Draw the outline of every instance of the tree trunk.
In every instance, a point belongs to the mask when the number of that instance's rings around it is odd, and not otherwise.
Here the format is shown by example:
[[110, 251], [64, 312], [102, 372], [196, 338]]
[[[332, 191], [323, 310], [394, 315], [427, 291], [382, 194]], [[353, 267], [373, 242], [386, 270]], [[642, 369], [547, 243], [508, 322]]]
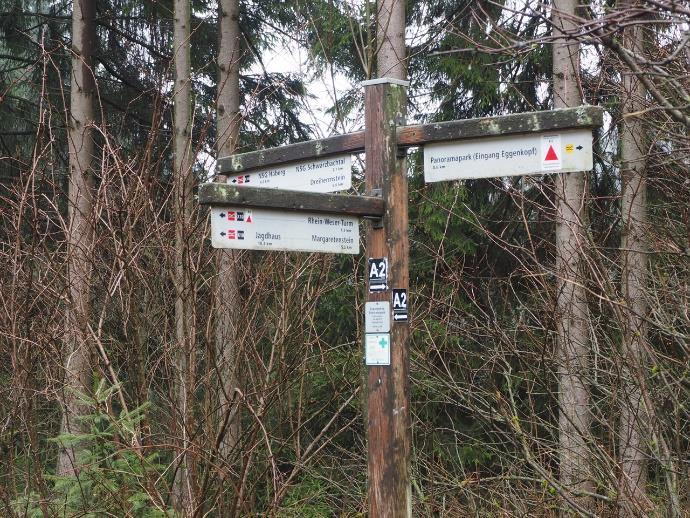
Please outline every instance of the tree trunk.
[[383, 0], [378, 4], [377, 21], [377, 74], [380, 79], [386, 77], [403, 80], [407, 80], [405, 34], [405, 3], [400, 0]]
[[[591, 415], [589, 408], [589, 391], [587, 385], [588, 363], [588, 311], [582, 279], [582, 264], [586, 239], [583, 225], [585, 218], [586, 178], [583, 172], [559, 174], [555, 179], [557, 204], [556, 240], [557, 310], [556, 319], [557, 355], [559, 390], [559, 438], [560, 480], [566, 490], [573, 491], [575, 504], [585, 509], [591, 508], [592, 500], [578, 492], [592, 490], [591, 460], [587, 442], [590, 432]], [[575, 29], [574, 17], [576, 4], [575, 0], [558, 0], [553, 2], [552, 17], [554, 35], [553, 52], [553, 88], [555, 108], [572, 107], [581, 104], [578, 77], [580, 67], [579, 58], [579, 46], [565, 35]]]
[[173, 489], [175, 505], [178, 511], [188, 515], [194, 507], [194, 472], [190, 447], [190, 434], [193, 429], [193, 414], [195, 370], [195, 326], [194, 311], [195, 289], [192, 277], [189, 237], [192, 230], [193, 178], [192, 169], [193, 161], [191, 139], [192, 132], [190, 62], [190, 0], [174, 0], [174, 54], [175, 76], [173, 96], [174, 100], [174, 145], [173, 214], [175, 225], [175, 255], [174, 282], [176, 294], [175, 312], [177, 380], [175, 409], [180, 417], [179, 438], [179, 464]]
[[[222, 458], [226, 459], [233, 453], [239, 436], [239, 420], [237, 414], [237, 405], [234, 401], [234, 391], [238, 384], [236, 328], [240, 297], [236, 264], [237, 254], [231, 250], [217, 250], [218, 272], [216, 303], [215, 335], [219, 380], [221, 387], [218, 423], [223, 427], [219, 451]], [[239, 80], [240, 54], [239, 0], [221, 0], [219, 4], [219, 32], [220, 36], [218, 62], [219, 66], [217, 112], [217, 157], [232, 155], [236, 151], [241, 121]], [[218, 181], [225, 181], [225, 176], [219, 176]]]
[[[622, 205], [621, 209], [623, 232], [621, 242], [622, 293], [626, 304], [622, 336], [622, 379], [623, 396], [620, 419], [619, 456], [621, 471], [619, 508], [621, 516], [641, 516], [648, 510], [649, 500], [646, 494], [646, 451], [645, 438], [649, 438], [648, 417], [643, 401], [641, 383], [645, 375], [646, 321], [647, 309], [646, 293], [647, 275], [647, 243], [645, 237], [647, 230], [646, 185], [646, 156], [647, 148], [641, 116], [645, 103], [646, 90], [635, 74], [623, 72], [621, 93], [622, 117], [620, 142], [622, 189]], [[643, 34], [641, 26], [634, 25], [624, 29], [624, 47], [642, 55], [643, 47]], [[618, 7], [625, 10], [633, 7], [633, 2], [621, 0]]]
[[[70, 97], [70, 114], [68, 140], [70, 174], [68, 191], [67, 267], [70, 298], [66, 307], [64, 341], [64, 403], [61, 432], [73, 434], [83, 431], [78, 418], [88, 411], [79, 401], [78, 392], [87, 393], [90, 385], [91, 373], [88, 333], [87, 326], [88, 320], [94, 232], [92, 211], [93, 207], [93, 168], [94, 146], [93, 137], [95, 81], [93, 73], [93, 54], [96, 43], [95, 18], [95, 2], [91, 0], [78, 0], [73, 4], [72, 27], [72, 67]], [[74, 448], [66, 448], [59, 451], [56, 471], [59, 475], [68, 476], [77, 474], [77, 461]]]

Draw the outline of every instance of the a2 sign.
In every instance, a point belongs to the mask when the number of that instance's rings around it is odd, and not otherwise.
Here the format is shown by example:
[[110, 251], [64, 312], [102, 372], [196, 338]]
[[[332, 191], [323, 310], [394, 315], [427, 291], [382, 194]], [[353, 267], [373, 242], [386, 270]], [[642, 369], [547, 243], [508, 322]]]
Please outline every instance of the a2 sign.
[[[368, 284], [370, 293], [376, 293], [388, 291], [388, 262], [387, 258], [370, 258], [368, 261]], [[398, 288], [392, 289], [393, 322], [405, 321], [408, 319], [408, 297], [406, 289]]]

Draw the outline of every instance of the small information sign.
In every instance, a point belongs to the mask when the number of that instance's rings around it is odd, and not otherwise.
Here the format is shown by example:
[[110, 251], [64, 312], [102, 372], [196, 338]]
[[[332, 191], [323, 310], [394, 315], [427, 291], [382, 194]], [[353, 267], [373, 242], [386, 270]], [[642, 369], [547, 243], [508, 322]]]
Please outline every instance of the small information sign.
[[340, 191], [350, 189], [352, 185], [351, 160], [351, 154], [339, 156], [285, 164], [266, 169], [256, 170], [247, 173], [231, 175], [228, 179], [228, 183], [239, 186], [244, 185], [252, 187], [261, 187], [301, 191], [324, 193]]
[[578, 129], [546, 134], [536, 133], [428, 144], [424, 146], [424, 174], [426, 182], [435, 182], [448, 180], [484, 178], [532, 174], [586, 171], [593, 168], [592, 139], [591, 129]]
[[365, 361], [366, 365], [390, 365], [390, 333], [379, 333], [375, 334], [365, 334]]
[[407, 289], [392, 289], [393, 293], [392, 297], [393, 301], [393, 319], [395, 322], [408, 321], [408, 304]]
[[211, 226], [212, 246], [216, 248], [317, 252], [321, 252], [355, 254], [359, 253], [359, 220], [355, 217], [255, 209], [211, 207]]
[[386, 333], [390, 331], [390, 303], [386, 301], [382, 301], [378, 302], [365, 302], [365, 333]]

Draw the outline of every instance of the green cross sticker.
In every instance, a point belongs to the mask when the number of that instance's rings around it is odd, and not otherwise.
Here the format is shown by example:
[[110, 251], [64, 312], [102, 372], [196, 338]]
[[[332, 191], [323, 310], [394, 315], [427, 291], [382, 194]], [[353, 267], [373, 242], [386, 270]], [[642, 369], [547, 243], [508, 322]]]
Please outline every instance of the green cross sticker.
[[366, 365], [390, 365], [390, 335], [387, 333], [365, 333], [365, 361]]

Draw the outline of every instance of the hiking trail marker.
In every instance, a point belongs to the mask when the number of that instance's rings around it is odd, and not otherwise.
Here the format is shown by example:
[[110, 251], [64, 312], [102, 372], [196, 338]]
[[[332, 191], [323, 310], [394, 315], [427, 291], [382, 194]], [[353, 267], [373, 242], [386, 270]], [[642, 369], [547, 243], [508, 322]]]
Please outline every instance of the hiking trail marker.
[[384, 211], [383, 201], [378, 197], [354, 196], [250, 187], [219, 183], [210, 183], [199, 186], [199, 201], [211, 205], [211, 245], [216, 248], [358, 254], [360, 245], [359, 218], [382, 218]]
[[388, 259], [384, 257], [385, 258], [368, 258], [368, 279], [369, 291], [370, 293], [377, 292], [384, 292], [388, 290], [387, 280], [388, 270]]
[[393, 315], [393, 319], [395, 322], [406, 321], [408, 320], [408, 294], [406, 289], [402, 289], [394, 288], [392, 291]]
[[[418, 125], [404, 125], [407, 81], [386, 78], [365, 81], [365, 131], [219, 158], [216, 164], [220, 182], [203, 184], [199, 188], [199, 203], [211, 206], [211, 240], [214, 247], [261, 250], [283, 250], [356, 254], [359, 250], [359, 220], [371, 220], [366, 236], [367, 280], [362, 346], [367, 373], [368, 504], [370, 517], [409, 516], [411, 426], [409, 393], [409, 283], [408, 196], [405, 148], [423, 146], [425, 180], [429, 182], [518, 175], [582, 171], [592, 169], [592, 129], [603, 124], [603, 110], [592, 106]], [[351, 188], [351, 154], [365, 152], [365, 195], [329, 194]]]

